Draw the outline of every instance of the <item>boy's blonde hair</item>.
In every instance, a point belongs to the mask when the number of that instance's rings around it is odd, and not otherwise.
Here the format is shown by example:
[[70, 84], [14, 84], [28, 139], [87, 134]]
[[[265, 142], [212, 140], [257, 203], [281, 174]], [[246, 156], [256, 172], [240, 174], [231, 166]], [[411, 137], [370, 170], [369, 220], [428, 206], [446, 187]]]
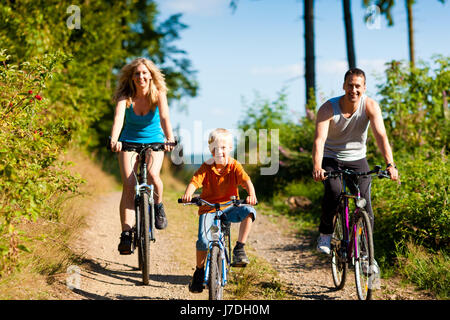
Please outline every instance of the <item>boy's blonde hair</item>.
[[233, 146], [233, 136], [231, 132], [223, 128], [218, 128], [214, 130], [209, 134], [208, 143], [210, 151], [213, 152], [213, 151], [216, 146], [218, 141], [225, 141], [229, 143], [230, 148], [234, 147]]

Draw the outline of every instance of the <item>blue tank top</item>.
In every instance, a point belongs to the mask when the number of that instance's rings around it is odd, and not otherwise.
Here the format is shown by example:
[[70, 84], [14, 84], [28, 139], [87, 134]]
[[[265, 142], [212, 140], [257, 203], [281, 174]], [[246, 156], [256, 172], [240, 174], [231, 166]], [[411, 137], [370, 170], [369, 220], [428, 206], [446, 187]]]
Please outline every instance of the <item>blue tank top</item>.
[[142, 116], [136, 115], [133, 109], [133, 103], [125, 111], [125, 123], [121, 134], [119, 140], [120, 141], [139, 143], [152, 143], [156, 142], [163, 143], [165, 137], [160, 124], [159, 109], [157, 105], [154, 111], [150, 111], [145, 115]]

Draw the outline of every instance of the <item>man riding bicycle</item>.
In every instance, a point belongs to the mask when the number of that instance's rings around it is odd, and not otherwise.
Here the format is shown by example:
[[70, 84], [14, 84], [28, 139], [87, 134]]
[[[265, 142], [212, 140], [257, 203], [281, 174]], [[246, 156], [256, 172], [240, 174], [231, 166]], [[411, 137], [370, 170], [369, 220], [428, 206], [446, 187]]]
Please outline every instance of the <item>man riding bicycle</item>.
[[[331, 171], [341, 169], [349, 169], [357, 171], [370, 171], [366, 156], [366, 142], [369, 123], [378, 146], [384, 158], [387, 170], [392, 180], [398, 180], [398, 172], [393, 160], [393, 156], [384, 125], [380, 107], [377, 102], [364, 94], [366, 90], [366, 78], [363, 70], [355, 68], [346, 71], [343, 87], [345, 94], [331, 99], [324, 103], [319, 109], [317, 115], [315, 136], [313, 148], [313, 177], [315, 181], [323, 181], [325, 189], [322, 204], [322, 213], [319, 228], [320, 235], [318, 241], [317, 248], [319, 252], [330, 254], [330, 245], [333, 228], [333, 219], [337, 210], [339, 197], [341, 190], [341, 182], [337, 179], [325, 179], [324, 171]], [[360, 191], [367, 204], [365, 208], [371, 221], [372, 231], [374, 218], [370, 200], [371, 177], [363, 177], [360, 181]]]

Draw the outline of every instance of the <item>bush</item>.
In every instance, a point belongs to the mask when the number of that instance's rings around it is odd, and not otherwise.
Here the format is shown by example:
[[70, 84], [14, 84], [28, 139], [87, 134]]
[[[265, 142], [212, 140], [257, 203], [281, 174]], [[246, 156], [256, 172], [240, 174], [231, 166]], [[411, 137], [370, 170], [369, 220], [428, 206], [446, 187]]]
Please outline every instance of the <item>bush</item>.
[[68, 173], [64, 168], [64, 163], [57, 160], [70, 138], [70, 130], [63, 116], [57, 116], [51, 111], [45, 88], [48, 81], [64, 59], [62, 55], [47, 55], [40, 61], [23, 62], [19, 65], [6, 63], [9, 58], [4, 50], [0, 50], [0, 83], [2, 87], [0, 94], [0, 140], [2, 144], [0, 148], [0, 187], [2, 194], [0, 201], [0, 273], [11, 267], [17, 258], [18, 250], [29, 251], [21, 242], [19, 236], [14, 227], [24, 219], [29, 220], [34, 220], [38, 217], [57, 220], [59, 216], [59, 206], [63, 194], [68, 191], [73, 192], [80, 181]]
[[450, 213], [448, 209], [448, 188], [450, 184], [448, 160], [444, 152], [423, 151], [411, 156], [396, 159], [402, 184], [397, 184], [390, 181], [380, 181], [381, 183], [373, 183], [372, 194], [375, 219], [375, 230], [374, 235], [377, 254], [385, 257], [390, 263], [394, 257], [394, 253], [405, 248], [407, 243], [412, 242], [417, 245], [421, 245], [434, 252], [443, 250], [448, 252], [450, 241]]

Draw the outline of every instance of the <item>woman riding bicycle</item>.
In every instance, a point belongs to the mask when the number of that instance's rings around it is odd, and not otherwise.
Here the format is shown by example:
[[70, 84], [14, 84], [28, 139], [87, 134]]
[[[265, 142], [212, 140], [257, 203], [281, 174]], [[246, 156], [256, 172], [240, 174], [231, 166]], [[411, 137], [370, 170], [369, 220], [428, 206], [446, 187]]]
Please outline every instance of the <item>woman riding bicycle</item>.
[[[346, 94], [331, 99], [324, 103], [317, 112], [316, 129], [313, 150], [313, 178], [317, 181], [324, 181], [325, 190], [322, 205], [322, 212], [319, 229], [320, 235], [317, 248], [322, 253], [330, 254], [330, 243], [333, 230], [333, 218], [337, 210], [339, 196], [341, 192], [341, 185], [339, 179], [326, 179], [324, 175], [325, 171], [331, 171], [341, 169], [349, 169], [357, 171], [370, 171], [366, 158], [366, 141], [369, 124], [372, 130], [378, 146], [383, 156], [392, 180], [398, 180], [398, 172], [394, 163], [392, 151], [386, 133], [380, 108], [377, 102], [364, 94], [366, 89], [366, 79], [365, 74], [362, 70], [355, 68], [350, 70], [345, 74], [343, 88]], [[361, 196], [365, 199], [367, 204], [365, 208], [369, 216], [373, 228], [373, 216], [370, 199], [370, 177], [364, 177], [360, 183]]]
[[[116, 104], [114, 120], [111, 132], [111, 149], [115, 152], [119, 152], [118, 156], [123, 188], [120, 206], [120, 218], [122, 231], [118, 248], [120, 254], [131, 254], [131, 245], [132, 239], [130, 231], [134, 224], [135, 215], [134, 208], [134, 188], [135, 184], [133, 170], [136, 165], [136, 153], [122, 150], [122, 142], [141, 144], [159, 142], [175, 142], [170, 121], [166, 94], [167, 90], [163, 73], [147, 58], [137, 58], [122, 68], [118, 84], [114, 96]], [[155, 186], [155, 225], [157, 229], [164, 229], [167, 225], [167, 220], [162, 202], [163, 198], [163, 183], [160, 177], [160, 172], [164, 157], [164, 151], [157, 152], [151, 151], [151, 156], [147, 156], [149, 182]], [[171, 151], [174, 147], [166, 146], [165, 151]]]

